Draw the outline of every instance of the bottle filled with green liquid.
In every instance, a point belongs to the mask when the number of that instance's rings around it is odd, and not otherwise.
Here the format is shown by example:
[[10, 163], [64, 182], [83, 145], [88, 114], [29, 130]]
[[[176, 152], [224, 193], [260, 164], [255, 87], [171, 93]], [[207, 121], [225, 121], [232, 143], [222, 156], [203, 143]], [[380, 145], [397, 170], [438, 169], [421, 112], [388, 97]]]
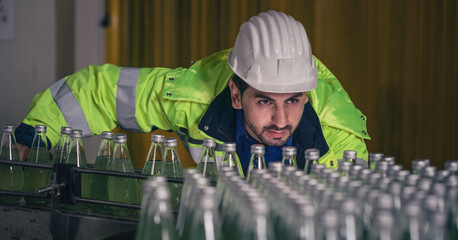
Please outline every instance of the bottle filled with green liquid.
[[[162, 163], [163, 154], [163, 150], [164, 136], [162, 135], [156, 134], [152, 134], [151, 137], [151, 143], [149, 151], [142, 171], [142, 174], [146, 175], [157, 176], [162, 176], [162, 169], [163, 161]], [[139, 180], [140, 187], [141, 185], [142, 187], [145, 181], [143, 180]], [[142, 199], [143, 192], [141, 186], [140, 188], [141, 190], [140, 195], [140, 199]]]
[[217, 181], [218, 179], [218, 172], [216, 162], [215, 153], [216, 141], [213, 139], [204, 139], [203, 144], [203, 149], [198, 165], [197, 163], [197, 168], [201, 174], [202, 173], [207, 179], [208, 177], [210, 181]]
[[[167, 177], [178, 178], [183, 178], [183, 169], [182, 164], [178, 155], [177, 148], [177, 138], [166, 138], [164, 142], [164, 152], [162, 172], [163, 176]], [[183, 186], [181, 183], [175, 183], [167, 182], [168, 186], [170, 190], [171, 194], [170, 203], [171, 201], [171, 208], [178, 211], [180, 204], [181, 194]]]
[[[10, 191], [22, 191], [23, 181], [23, 171], [21, 166], [19, 166], [0, 164], [0, 189]], [[1, 160], [19, 161], [19, 155], [14, 134], [14, 125], [3, 125], [3, 135], [1, 140], [0, 157]], [[20, 197], [2, 195], [0, 198], [0, 203], [18, 203]]]
[[[110, 201], [121, 202], [126, 203], [137, 204], [139, 203], [138, 184], [137, 179], [124, 177], [118, 177], [110, 176], [108, 182], [108, 196]], [[119, 133], [114, 136], [114, 150], [113, 157], [109, 165], [109, 170], [127, 173], [133, 173], [135, 172], [127, 146], [127, 137], [124, 133]], [[114, 215], [122, 217], [136, 217], [139, 211], [131, 209], [116, 207], [111, 207], [112, 211]]]
[[53, 156], [52, 160], [53, 164], [61, 163], [65, 163], [67, 158], [70, 144], [70, 139], [71, 141], [70, 135], [72, 128], [70, 127], [62, 127], [61, 130], [61, 135], [59, 141], [52, 152], [53, 152]]
[[[32, 142], [31, 150], [27, 161], [33, 163], [47, 164], [51, 165], [52, 163], [49, 153], [48, 144], [48, 140], [46, 136], [47, 127], [44, 125], [35, 125], [35, 134], [34, 138]], [[23, 190], [26, 192], [35, 193], [37, 189], [41, 188], [48, 185], [50, 183], [52, 174], [52, 170], [33, 167], [24, 167], [24, 171]], [[30, 197], [25, 198], [27, 205], [34, 206], [49, 206], [50, 202], [49, 199], [36, 198]]]
[[[108, 170], [113, 153], [114, 148], [113, 141], [114, 133], [109, 131], [104, 131], [101, 135], [101, 142], [98, 151], [95, 163], [93, 167], [94, 169], [103, 170]], [[95, 174], [91, 174], [90, 194], [89, 192], [90, 198], [101, 200], [108, 200], [108, 183], [109, 177], [105, 175]], [[92, 212], [97, 213], [104, 213], [106, 214], [111, 213], [111, 207], [104, 205], [94, 205], [91, 209]]]
[[[72, 129], [70, 135], [71, 140], [70, 142], [68, 154], [65, 162], [63, 163], [69, 164], [73, 164], [77, 166], [75, 167], [82, 168], [87, 168], [87, 163], [84, 149], [82, 139], [82, 130], [76, 129]], [[81, 196], [86, 198], [89, 197], [90, 181], [90, 174], [80, 174], [81, 184], [81, 189], [74, 189], [78, 192], [80, 190]], [[78, 203], [75, 205], [64, 205], [62, 209], [66, 210], [82, 212], [86, 212], [88, 205], [84, 203]]]

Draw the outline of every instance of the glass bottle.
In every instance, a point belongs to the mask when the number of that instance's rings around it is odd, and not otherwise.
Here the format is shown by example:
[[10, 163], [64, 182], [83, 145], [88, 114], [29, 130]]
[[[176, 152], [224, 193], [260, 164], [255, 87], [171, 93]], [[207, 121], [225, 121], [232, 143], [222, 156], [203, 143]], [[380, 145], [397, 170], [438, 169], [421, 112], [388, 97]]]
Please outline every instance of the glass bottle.
[[389, 162], [383, 161], [379, 161], [375, 163], [375, 172], [380, 174], [382, 178], [384, 178], [388, 177], [387, 173], [389, 165]]
[[389, 163], [389, 165], [393, 165], [397, 164], [395, 162], [395, 157], [393, 156], [384, 156], [383, 158], [383, 162], [384, 161]]
[[[108, 196], [110, 201], [120, 202], [127, 203], [138, 204], [139, 201], [138, 196], [138, 183], [136, 179], [123, 177], [118, 177], [110, 176], [108, 182]], [[134, 170], [130, 156], [127, 146], [127, 137], [124, 133], [119, 133], [114, 136], [114, 148], [113, 157], [109, 165], [109, 170], [127, 173], [134, 173]], [[136, 210], [129, 209], [116, 207], [111, 207], [112, 211], [114, 215], [124, 217], [134, 217], [138, 214]]]
[[320, 225], [318, 231], [318, 238], [316, 239], [327, 240], [339, 240], [339, 230], [338, 215], [336, 210], [332, 209], [328, 209], [323, 212], [322, 212], [320, 217], [321, 219]]
[[[30, 153], [27, 161], [33, 163], [47, 164], [51, 165], [52, 163], [49, 153], [48, 145], [48, 141], [46, 135], [47, 127], [43, 125], [35, 125], [35, 135], [33, 139]], [[27, 192], [35, 193], [37, 189], [48, 185], [51, 180], [52, 170], [38, 168], [32, 167], [24, 167], [24, 171], [23, 190]], [[51, 202], [48, 199], [34, 198], [29, 197], [25, 199], [28, 205], [33, 205], [42, 206]]]
[[[113, 156], [113, 149], [114, 151], [113, 141], [114, 133], [109, 131], [104, 131], [101, 135], [101, 141], [99, 146], [97, 155], [96, 160], [93, 166], [94, 169], [103, 170], [109, 170], [110, 161]], [[109, 200], [108, 195], [108, 190], [107, 188], [108, 184], [109, 176], [98, 174], [91, 174], [90, 194], [90, 198], [101, 200]], [[96, 205], [90, 208], [92, 211], [98, 213], [111, 213], [111, 207], [104, 205]]]
[[353, 166], [354, 165], [357, 165], [357, 152], [352, 150], [345, 150], [343, 154], [343, 158], [344, 162], [351, 162]]
[[251, 146], [251, 155], [249, 164], [247, 172], [247, 181], [251, 183], [250, 175], [251, 177], [251, 172], [255, 169], [266, 169], [266, 165], [264, 156], [265, 152], [265, 146], [261, 144], [254, 144], [252, 145]]
[[220, 168], [228, 167], [233, 168], [235, 172], [236, 172], [241, 176], [243, 176], [243, 172], [239, 159], [237, 158], [236, 151], [236, 143], [231, 142], [229, 143], [223, 143], [223, 144], [222, 148], [223, 152], [222, 160]]
[[[4, 164], [0, 164], [0, 189], [10, 191], [22, 191], [23, 181], [23, 171], [21, 166], [9, 165]], [[0, 157], [1, 160], [19, 161], [19, 155], [14, 134], [14, 125], [3, 125], [3, 135], [1, 140]], [[20, 199], [20, 197], [2, 195], [0, 198], [0, 203], [17, 203]]]
[[376, 240], [390, 240], [399, 239], [399, 236], [398, 236], [395, 222], [395, 218], [391, 212], [387, 211], [378, 211], [375, 216], [374, 225], [369, 232], [369, 238], [367, 239]]
[[452, 174], [457, 175], [458, 175], [458, 160], [448, 160], [444, 165], [444, 169], [450, 171]]
[[194, 216], [192, 222], [192, 227], [188, 238], [184, 235], [184, 239], [193, 239], [214, 240], [221, 239], [221, 229], [219, 223], [219, 218], [218, 213], [216, 210], [217, 205], [215, 199], [215, 189], [211, 187], [206, 187], [202, 192], [198, 199]]
[[421, 169], [425, 167], [429, 166], [430, 161], [428, 160], [430, 159], [424, 159], [419, 158], [415, 159], [411, 162], [412, 174], [419, 174]]
[[69, 147], [71, 138], [70, 139], [70, 135], [72, 128], [70, 127], [62, 127], [61, 130], [61, 135], [59, 140], [53, 152], [53, 158], [52, 160], [53, 164], [62, 163], [66, 162], [66, 158], [68, 154]]
[[268, 170], [271, 173], [273, 177], [277, 178], [281, 178], [282, 168], [283, 163], [281, 162], [270, 162]]
[[[73, 164], [77, 166], [75, 167], [82, 168], [87, 168], [87, 163], [84, 149], [82, 139], [82, 130], [76, 129], [72, 129], [70, 135], [71, 139], [68, 152], [65, 163], [68, 164]], [[80, 174], [81, 184], [80, 189], [74, 189], [74, 191], [80, 191], [81, 196], [86, 198], [90, 196], [90, 174]], [[72, 210], [83, 211], [87, 209], [87, 204], [78, 203], [77, 206], [67, 205], [64, 206], [64, 209], [68, 210]]]
[[218, 179], [218, 172], [216, 163], [215, 154], [216, 141], [213, 139], [204, 139], [203, 142], [203, 150], [196, 168], [207, 178], [211, 181], [217, 181]]
[[[166, 138], [164, 142], [164, 153], [162, 171], [163, 176], [167, 177], [176, 178], [183, 178], [183, 168], [177, 150], [177, 138]], [[168, 182], [168, 186], [171, 192], [171, 208], [174, 210], [178, 210], [180, 205], [181, 194], [183, 186], [181, 183], [176, 183]]]
[[170, 193], [169, 189], [165, 186], [159, 186], [149, 191], [144, 193], [150, 195], [148, 198], [148, 202], [145, 206], [144, 212], [145, 218], [142, 219], [137, 230], [136, 239], [139, 240], [155, 239], [170, 240], [176, 239], [176, 233], [175, 228], [173, 224], [173, 217], [171, 214], [170, 203], [169, 201], [170, 197]]
[[382, 160], [384, 156], [384, 154], [382, 153], [369, 153], [368, 166], [369, 169], [373, 171], [375, 170], [375, 163]]
[[296, 147], [292, 146], [286, 146], [282, 148], [282, 164], [285, 165], [291, 165], [297, 167], [297, 163], [296, 159], [297, 151]]
[[151, 136], [151, 144], [146, 161], [142, 171], [142, 174], [155, 176], [162, 176], [161, 172], [163, 163], [162, 161], [163, 153], [164, 135], [154, 134], [152, 135]]
[[338, 170], [338, 171], [342, 177], [345, 177], [350, 178], [350, 174], [349, 174], [351, 166], [353, 166], [353, 163], [348, 161], [345, 161], [340, 164], [339, 163]]
[[319, 163], [318, 161], [320, 157], [320, 153], [318, 149], [312, 149], [314, 148], [305, 150], [305, 164], [304, 171], [308, 174], [310, 174], [311, 173], [312, 165], [318, 165]]

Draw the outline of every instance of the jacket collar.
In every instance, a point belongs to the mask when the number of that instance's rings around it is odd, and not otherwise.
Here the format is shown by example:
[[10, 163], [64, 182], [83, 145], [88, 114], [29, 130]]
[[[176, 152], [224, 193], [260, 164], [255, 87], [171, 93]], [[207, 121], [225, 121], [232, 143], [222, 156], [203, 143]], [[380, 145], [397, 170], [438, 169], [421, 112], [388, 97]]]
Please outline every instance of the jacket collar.
[[[232, 106], [229, 87], [228, 87], [220, 93], [211, 103], [199, 124], [198, 128], [209, 136], [224, 142], [235, 142], [235, 132], [236, 110]], [[305, 164], [304, 151], [310, 148], [315, 148], [320, 150], [320, 155], [322, 156], [328, 152], [329, 148], [322, 132], [320, 121], [310, 102], [304, 105], [304, 111], [299, 124], [296, 130], [293, 134], [293, 144], [297, 149], [297, 162], [299, 168], [303, 168]]]

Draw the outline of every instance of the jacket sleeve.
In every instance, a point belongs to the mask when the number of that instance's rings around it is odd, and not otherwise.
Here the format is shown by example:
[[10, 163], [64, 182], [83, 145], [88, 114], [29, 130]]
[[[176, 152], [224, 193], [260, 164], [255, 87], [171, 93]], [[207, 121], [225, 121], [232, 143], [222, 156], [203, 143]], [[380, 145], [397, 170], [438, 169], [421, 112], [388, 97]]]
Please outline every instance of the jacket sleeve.
[[337, 79], [332, 73], [322, 62], [315, 58], [318, 70], [318, 87], [314, 90], [308, 93], [309, 99], [318, 115], [320, 120], [324, 136], [329, 146], [336, 158], [342, 158], [344, 150], [354, 150], [358, 152], [358, 157], [367, 161], [368, 153], [366, 146], [365, 141], [371, 139], [367, 132], [366, 121], [367, 117], [358, 109], [354, 105], [347, 93]]

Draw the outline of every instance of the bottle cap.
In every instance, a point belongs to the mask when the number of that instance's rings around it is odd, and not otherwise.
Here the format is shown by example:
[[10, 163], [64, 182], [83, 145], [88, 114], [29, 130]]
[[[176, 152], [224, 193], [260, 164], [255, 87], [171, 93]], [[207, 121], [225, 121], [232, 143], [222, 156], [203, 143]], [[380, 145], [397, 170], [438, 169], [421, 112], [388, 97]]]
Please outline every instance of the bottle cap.
[[389, 165], [388, 168], [387, 175], [392, 176], [394, 176], [395, 172], [398, 172], [402, 170], [403, 168], [403, 166], [401, 165]]
[[70, 135], [71, 133], [72, 128], [70, 127], [61, 127], [61, 132], [60, 132], [63, 136], [64, 134], [66, 135]]
[[379, 161], [375, 163], [375, 169], [381, 171], [387, 171], [388, 169], [388, 167], [390, 163], [385, 161]]
[[370, 153], [369, 156], [369, 160], [371, 163], [374, 162], [381, 161], [383, 158], [384, 154], [382, 153]]
[[280, 162], [270, 162], [269, 165], [269, 171], [274, 173], [278, 173], [282, 172], [282, 163]]
[[14, 132], [14, 125], [9, 124], [5, 124], [3, 127], [3, 132], [7, 133], [11, 133]]
[[355, 200], [350, 198], [348, 198], [342, 201], [340, 207], [341, 205], [341, 210], [345, 213], [355, 213], [356, 209], [357, 209], [357, 205]]
[[437, 168], [434, 166], [427, 166], [423, 168], [420, 171], [420, 175], [425, 178], [428, 178], [433, 179], [435, 177]]
[[401, 182], [405, 182], [410, 174], [411, 173], [407, 170], [402, 170], [394, 173], [394, 177], [395, 181]]
[[434, 178], [435, 182], [445, 182], [447, 178], [451, 175], [451, 172], [448, 170], [438, 170], [440, 171], [436, 171], [436, 174]]
[[115, 134], [114, 137], [114, 143], [123, 143], [127, 142], [127, 138], [126, 134], [122, 133], [117, 133], [119, 134]]
[[232, 142], [226, 142], [228, 143], [223, 143], [222, 150], [226, 152], [232, 152], [236, 151], [236, 143]]
[[70, 135], [71, 138], [82, 138], [82, 130], [76, 129], [72, 129]]
[[35, 132], [38, 133], [46, 133], [47, 129], [48, 128], [44, 125], [35, 125]]
[[414, 171], [418, 171], [423, 168], [427, 166], [429, 166], [429, 161], [430, 163], [429, 159], [414, 159], [416, 160], [412, 161], [411, 166], [412, 164], [412, 170]]
[[251, 145], [251, 154], [265, 154], [265, 146], [261, 144], [255, 144]]
[[164, 142], [164, 147], [176, 147], [177, 145], [177, 139], [175, 138], [166, 138]]
[[343, 157], [345, 159], [356, 159], [357, 157], [357, 152], [352, 150], [346, 150], [345, 152], [344, 150]]
[[411, 174], [407, 176], [405, 180], [405, 184], [412, 186], [415, 186], [420, 178], [421, 177], [417, 174]]
[[433, 184], [433, 183], [432, 179], [422, 178], [420, 178], [417, 182], [417, 187], [419, 190], [423, 190], [424, 191], [429, 192]]
[[349, 176], [356, 177], [360, 174], [359, 173], [363, 168], [362, 166], [358, 165], [352, 165], [350, 168], [349, 174], [351, 175]]
[[213, 139], [204, 139], [203, 142], [203, 146], [206, 147], [214, 147], [212, 148], [216, 147], [216, 141]]
[[352, 163], [350, 162], [341, 162], [340, 164], [339, 162], [338, 170], [341, 171], [349, 172], [352, 165]]
[[322, 164], [315, 164], [311, 166], [311, 173], [316, 174], [314, 175], [318, 175], [320, 174], [322, 170], [326, 168], [326, 166]]
[[282, 149], [282, 155], [287, 156], [296, 156], [297, 152], [297, 151], [296, 147], [292, 146], [284, 146]]
[[320, 153], [318, 149], [314, 149], [313, 148], [305, 150], [305, 158], [308, 160], [318, 160], [320, 157]]
[[458, 160], [451, 160], [447, 161], [444, 165], [445, 169], [446, 169], [453, 172], [458, 172]]
[[102, 139], [104, 139], [113, 140], [114, 136], [114, 133], [110, 131], [103, 131], [101, 135]]
[[395, 163], [395, 157], [393, 156], [384, 156], [383, 158], [383, 162], [384, 161], [389, 163], [389, 165], [394, 165]]
[[164, 136], [159, 134], [152, 134], [151, 137], [151, 142], [159, 143], [163, 143], [164, 141]]

